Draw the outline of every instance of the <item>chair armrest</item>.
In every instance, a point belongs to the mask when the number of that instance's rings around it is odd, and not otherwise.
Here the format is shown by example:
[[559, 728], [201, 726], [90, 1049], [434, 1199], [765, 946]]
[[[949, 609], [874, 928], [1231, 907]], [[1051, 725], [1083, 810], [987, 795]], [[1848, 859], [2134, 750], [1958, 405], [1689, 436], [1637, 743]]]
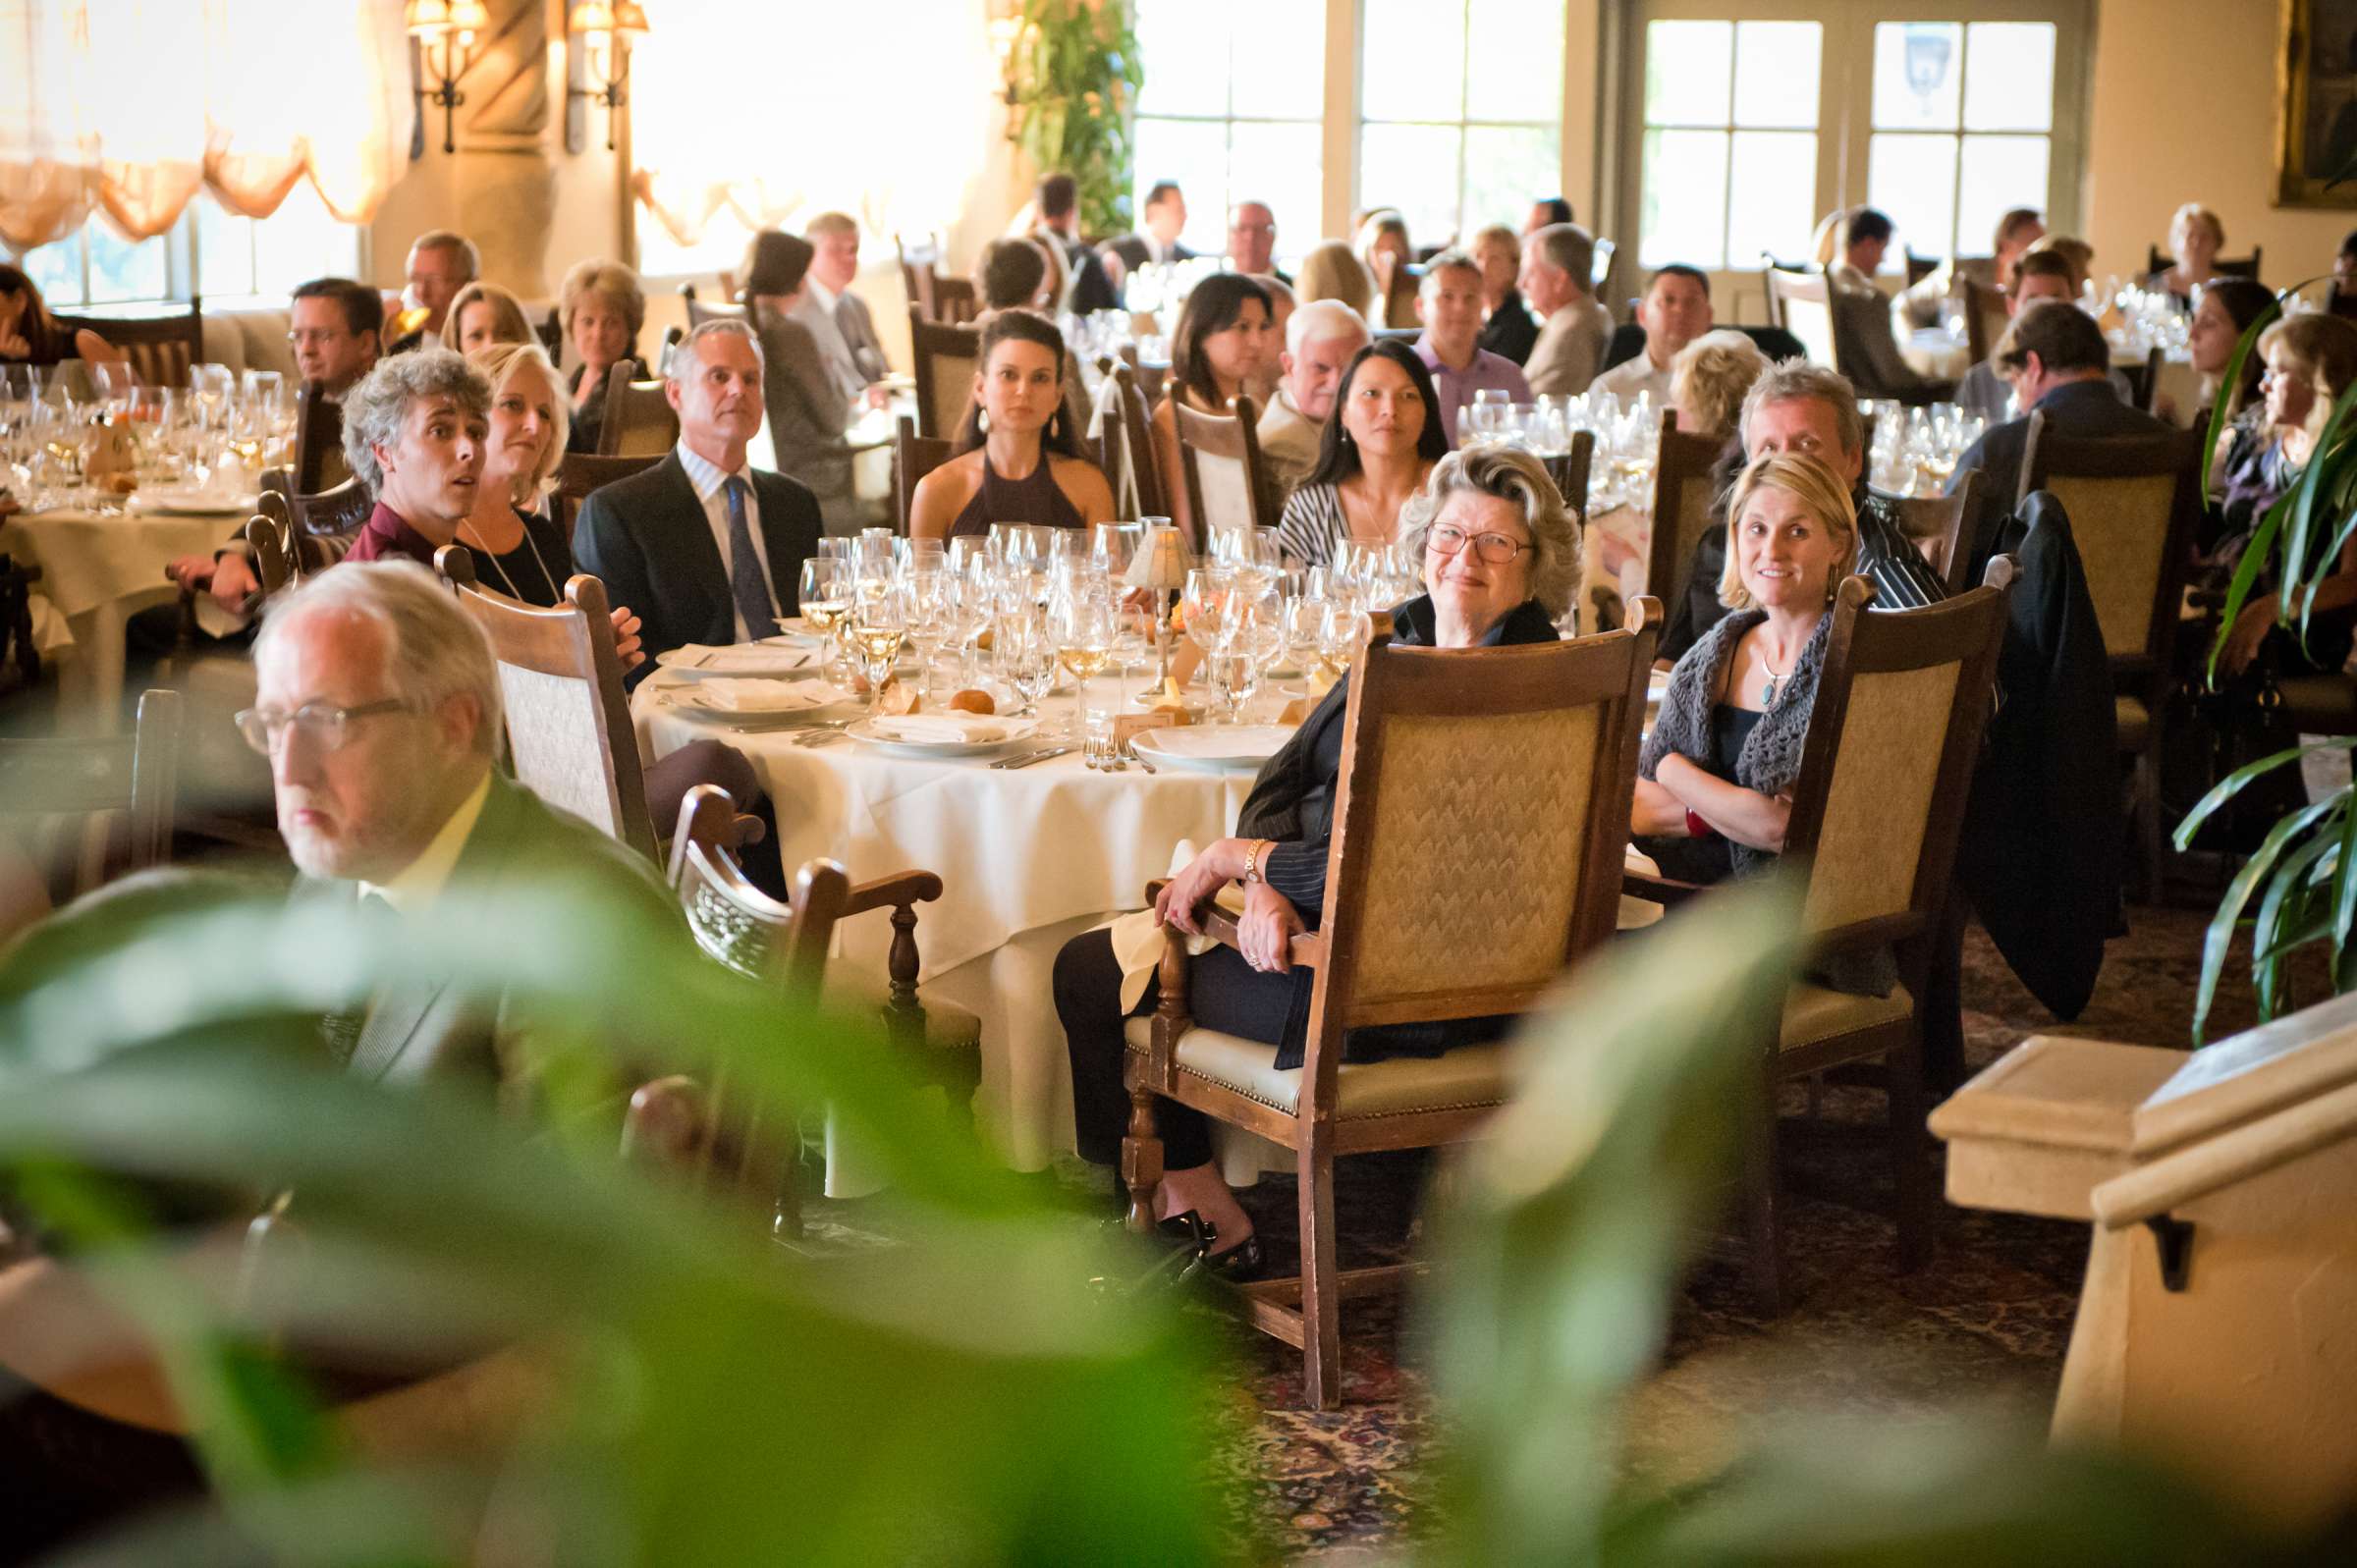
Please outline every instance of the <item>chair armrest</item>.
[[1621, 890], [1624, 894], [1660, 904], [1667, 908], [1675, 907], [1699, 894], [1710, 891], [1707, 886], [1623, 869]]
[[858, 884], [850, 890], [843, 913], [847, 917], [883, 907], [904, 907], [914, 903], [938, 900], [943, 894], [943, 882], [937, 874], [921, 870], [907, 870]]
[[[1315, 968], [1323, 961], [1327, 949], [1323, 933], [1296, 933], [1288, 945], [1288, 958], [1296, 966]], [[1206, 912], [1203, 922], [1204, 933], [1221, 945], [1240, 951], [1236, 917], [1216, 906]]]

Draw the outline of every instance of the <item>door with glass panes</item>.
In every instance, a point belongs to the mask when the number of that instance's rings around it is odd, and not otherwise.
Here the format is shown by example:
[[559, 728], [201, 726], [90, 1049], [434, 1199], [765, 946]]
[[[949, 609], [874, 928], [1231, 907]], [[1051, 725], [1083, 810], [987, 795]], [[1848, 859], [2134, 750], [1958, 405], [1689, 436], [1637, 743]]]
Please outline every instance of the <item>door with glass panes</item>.
[[1804, 262], [1819, 219], [1837, 208], [1865, 201], [1890, 214], [1899, 231], [1884, 266], [1899, 282], [1908, 250], [1927, 257], [1988, 255], [1997, 219], [2013, 206], [2038, 207], [2057, 232], [2074, 230], [2079, 215], [2080, 131], [2088, 24], [2085, 0], [1934, 0], [1911, 8], [1880, 0], [1643, 0], [1628, 39], [1628, 104], [1637, 135], [1626, 140], [1620, 173], [1619, 235], [1634, 236], [1635, 271], [1621, 276], [1630, 292], [1653, 267], [1680, 261], [1711, 272], [1721, 320], [1763, 321], [1762, 253]]

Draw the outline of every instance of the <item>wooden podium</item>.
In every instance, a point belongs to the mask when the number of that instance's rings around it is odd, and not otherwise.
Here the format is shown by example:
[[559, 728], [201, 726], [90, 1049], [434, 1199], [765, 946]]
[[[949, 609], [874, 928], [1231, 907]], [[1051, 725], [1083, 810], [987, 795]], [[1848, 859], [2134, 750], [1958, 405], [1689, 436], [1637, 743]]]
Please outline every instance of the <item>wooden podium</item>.
[[2054, 1438], [2136, 1449], [2210, 1481], [2221, 1495], [2290, 1526], [2316, 1526], [2357, 1503], [2357, 996], [2335, 1000], [2193, 1054], [2040, 1035], [1993, 1064], [1930, 1116], [1931, 1130], [1948, 1144], [1947, 1196], [1959, 1206], [2090, 1220], [2094, 1238], [2052, 1428]]

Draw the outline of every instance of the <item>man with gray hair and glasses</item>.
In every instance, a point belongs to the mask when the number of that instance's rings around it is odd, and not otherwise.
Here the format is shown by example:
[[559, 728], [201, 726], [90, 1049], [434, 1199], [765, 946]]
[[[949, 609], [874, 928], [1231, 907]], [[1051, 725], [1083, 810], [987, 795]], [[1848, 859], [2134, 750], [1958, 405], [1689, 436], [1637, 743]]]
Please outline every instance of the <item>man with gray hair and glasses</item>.
[[1727, 546], [1724, 499], [1741, 465], [1771, 453], [1811, 456], [1829, 463], [1851, 487], [1857, 525], [1857, 572], [1870, 578], [1877, 589], [1871, 608], [1879, 611], [1916, 609], [1945, 599], [1946, 584], [1902, 529], [1895, 500], [1871, 490], [1866, 482], [1863, 426], [1852, 383], [1829, 367], [1792, 358], [1777, 364], [1756, 379], [1741, 408], [1738, 443], [1723, 455], [1714, 475], [1721, 498], [1711, 525], [1696, 544], [1683, 582], [1657, 592], [1669, 608], [1658, 655], [1663, 662], [1673, 662], [1727, 612], [1717, 596]]
[[[673, 351], [667, 369], [666, 395], [682, 425], [675, 450], [650, 468], [593, 491], [582, 504], [573, 543], [577, 566], [603, 579], [611, 601], [631, 605], [641, 617], [641, 646], [651, 658], [688, 643], [729, 644], [775, 635], [782, 621], [798, 613], [797, 591], [801, 563], [817, 551], [823, 525], [813, 492], [787, 476], [750, 467], [745, 449], [763, 419], [763, 354], [753, 332], [742, 320], [728, 318], [701, 323]], [[627, 677], [633, 683], [654, 666], [650, 661]]]

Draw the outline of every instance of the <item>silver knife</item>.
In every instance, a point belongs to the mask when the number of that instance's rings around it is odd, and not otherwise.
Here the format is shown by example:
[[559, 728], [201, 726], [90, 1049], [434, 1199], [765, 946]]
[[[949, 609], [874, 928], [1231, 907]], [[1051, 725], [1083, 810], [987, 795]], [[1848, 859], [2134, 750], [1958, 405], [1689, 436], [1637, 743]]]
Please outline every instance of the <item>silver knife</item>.
[[1063, 745], [1028, 752], [990, 764], [994, 769], [1009, 770], [1022, 768], [1070, 753], [1076, 748], [1069, 745]]

